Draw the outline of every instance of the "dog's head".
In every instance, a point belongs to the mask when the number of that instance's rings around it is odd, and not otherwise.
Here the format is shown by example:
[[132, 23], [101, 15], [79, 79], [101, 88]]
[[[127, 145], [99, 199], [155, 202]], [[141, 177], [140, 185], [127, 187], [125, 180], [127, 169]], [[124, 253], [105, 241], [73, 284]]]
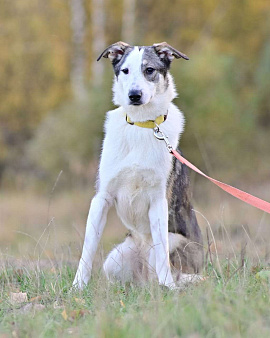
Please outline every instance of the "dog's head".
[[97, 61], [99, 61], [102, 57], [109, 58], [113, 66], [116, 78], [114, 89], [114, 99], [115, 103], [124, 106], [137, 106], [146, 105], [156, 98], [157, 95], [167, 90], [169, 86], [169, 79], [167, 75], [171, 63], [174, 58], [181, 58], [188, 60], [187, 56], [172, 47], [165, 42], [155, 44], [152, 46], [131, 46], [126, 43], [120, 41], [111, 45], [102, 52]]

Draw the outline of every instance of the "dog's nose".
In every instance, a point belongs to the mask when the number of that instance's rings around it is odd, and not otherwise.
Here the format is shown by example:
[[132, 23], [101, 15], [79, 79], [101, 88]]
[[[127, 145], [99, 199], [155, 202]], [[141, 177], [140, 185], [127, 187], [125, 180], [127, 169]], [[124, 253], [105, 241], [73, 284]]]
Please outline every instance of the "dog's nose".
[[129, 93], [129, 98], [132, 103], [138, 103], [140, 100], [142, 96], [142, 92], [139, 90], [131, 90]]

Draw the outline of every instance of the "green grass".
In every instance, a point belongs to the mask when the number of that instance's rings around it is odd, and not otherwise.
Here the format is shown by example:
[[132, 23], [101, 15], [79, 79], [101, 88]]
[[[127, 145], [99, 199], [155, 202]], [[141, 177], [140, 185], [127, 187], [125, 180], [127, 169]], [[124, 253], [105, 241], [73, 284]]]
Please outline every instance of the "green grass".
[[[128, 337], [188, 337], [192, 338], [205, 337], [270, 337], [270, 327], [269, 280], [258, 279], [256, 275], [261, 270], [269, 270], [269, 240], [270, 232], [268, 215], [263, 215], [254, 209], [230, 200], [224, 204], [216, 191], [212, 196], [211, 189], [207, 191], [210, 199], [201, 199], [206, 204], [197, 207], [197, 217], [204, 236], [205, 259], [209, 263], [203, 274], [209, 279], [180, 292], [176, 292], [165, 290], [155, 284], [138, 287], [131, 285], [122, 286], [108, 283], [100, 271], [101, 264], [108, 251], [117, 243], [123, 241], [126, 230], [119, 222], [114, 212], [109, 215], [108, 223], [96, 258], [94, 272], [90, 284], [81, 292], [70, 290], [76, 267], [79, 261], [90, 197], [88, 191], [55, 194], [49, 206], [47, 196], [42, 196], [31, 193], [0, 193], [0, 338], [13, 337]], [[27, 294], [27, 302], [12, 304], [11, 293], [23, 292]]]
[[[228, 272], [228, 262], [223, 262], [223, 278], [217, 277], [210, 265], [207, 271], [209, 278], [200, 284], [189, 287], [182, 292], [165, 290], [155, 284], [139, 287], [128, 285], [109, 284], [100, 272], [95, 273], [90, 283], [82, 292], [69, 290], [71, 285], [75, 270], [67, 266], [51, 270], [41, 270], [37, 268], [33, 270], [21, 269], [17, 270], [7, 265], [2, 270], [0, 276], [0, 337], [65, 337], [70, 335], [77, 337], [183, 337], [265, 337], [270, 336], [270, 322], [269, 281], [256, 279], [256, 274], [263, 266], [249, 267], [247, 261], [243, 268]], [[10, 292], [27, 292], [28, 302], [19, 304], [11, 304]], [[34, 304], [43, 304], [42, 309], [35, 308]], [[27, 304], [33, 304], [32, 308], [27, 308]]]

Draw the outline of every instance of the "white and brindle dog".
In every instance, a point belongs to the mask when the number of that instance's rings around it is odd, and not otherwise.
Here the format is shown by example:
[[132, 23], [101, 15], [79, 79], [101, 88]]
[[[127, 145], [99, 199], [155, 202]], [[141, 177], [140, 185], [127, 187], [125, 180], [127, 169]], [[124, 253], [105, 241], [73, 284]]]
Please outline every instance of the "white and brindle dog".
[[182, 112], [171, 101], [177, 96], [172, 77], [169, 72], [171, 61], [175, 58], [189, 59], [188, 57], [164, 42], [145, 47], [137, 46], [133, 47], [123, 42], [117, 42], [106, 49], [99, 57], [109, 58], [114, 68], [115, 78], [113, 88], [114, 102], [119, 108], [108, 112], [105, 125], [105, 136], [99, 169], [97, 193], [92, 201], [88, 217], [82, 255], [73, 285], [81, 289], [90, 279], [93, 261], [106, 222], [108, 210], [114, 203], [121, 221], [131, 231], [124, 242], [113, 249], [108, 256], [104, 264], [104, 271], [109, 280], [118, 280], [124, 283], [129, 282], [140, 283], [158, 278], [159, 284], [174, 288], [193, 281], [203, 264], [202, 236], [189, 200], [187, 168], [174, 160], [172, 155], [167, 151], [165, 143], [154, 137], [153, 129], [157, 123], [167, 136], [174, 150], [177, 146], [185, 124]]

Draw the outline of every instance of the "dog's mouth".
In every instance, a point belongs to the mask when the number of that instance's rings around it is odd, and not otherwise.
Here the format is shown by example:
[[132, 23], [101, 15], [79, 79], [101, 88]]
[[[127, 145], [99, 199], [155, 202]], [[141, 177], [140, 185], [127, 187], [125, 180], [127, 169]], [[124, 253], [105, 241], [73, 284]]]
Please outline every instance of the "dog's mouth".
[[131, 105], [138, 106], [144, 104], [141, 102], [134, 102], [130, 101], [129, 105]]

